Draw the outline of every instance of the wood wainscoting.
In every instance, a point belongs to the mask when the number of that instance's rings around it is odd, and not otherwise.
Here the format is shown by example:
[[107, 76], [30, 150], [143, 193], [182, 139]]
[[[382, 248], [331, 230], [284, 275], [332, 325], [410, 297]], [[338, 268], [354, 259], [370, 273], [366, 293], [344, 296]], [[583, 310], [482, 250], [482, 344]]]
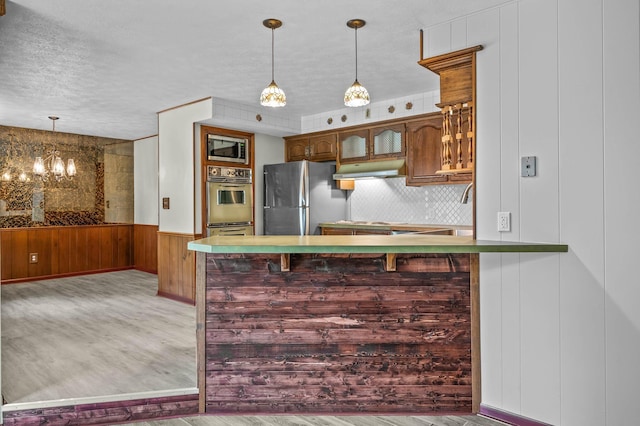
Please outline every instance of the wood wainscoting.
[[201, 238], [201, 235], [157, 232], [158, 246], [158, 295], [191, 304], [195, 304], [195, 252], [188, 250], [187, 246], [188, 242]]
[[0, 243], [2, 244], [1, 277], [3, 283], [8, 283], [63, 276], [127, 269], [133, 267], [133, 253], [132, 248], [133, 224], [106, 224], [104, 225], [69, 226], [57, 226], [34, 228], [5, 228], [0, 231]]
[[158, 225], [133, 224], [133, 242], [134, 264], [135, 269], [155, 274], [158, 274]]

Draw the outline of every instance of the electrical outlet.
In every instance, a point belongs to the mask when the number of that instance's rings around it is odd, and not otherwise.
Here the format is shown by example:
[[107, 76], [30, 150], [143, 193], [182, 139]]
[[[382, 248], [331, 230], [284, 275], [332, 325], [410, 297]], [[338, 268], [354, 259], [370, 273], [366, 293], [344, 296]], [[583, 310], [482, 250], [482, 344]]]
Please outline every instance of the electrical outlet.
[[29, 256], [29, 262], [33, 264], [38, 263], [38, 253], [30, 253]]
[[510, 223], [510, 212], [498, 212], [497, 221], [497, 228], [499, 232], [510, 232], [511, 228]]

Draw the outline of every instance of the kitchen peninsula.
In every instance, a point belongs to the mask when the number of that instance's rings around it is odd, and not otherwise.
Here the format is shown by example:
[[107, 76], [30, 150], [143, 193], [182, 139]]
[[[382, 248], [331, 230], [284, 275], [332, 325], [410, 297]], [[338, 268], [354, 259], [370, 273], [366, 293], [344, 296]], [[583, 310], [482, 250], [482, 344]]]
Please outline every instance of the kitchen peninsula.
[[477, 413], [480, 399], [479, 316], [479, 252], [567, 252], [567, 245], [485, 241], [456, 236], [404, 234], [400, 235], [369, 235], [212, 237], [188, 243], [189, 249], [197, 251], [198, 379], [201, 413]]

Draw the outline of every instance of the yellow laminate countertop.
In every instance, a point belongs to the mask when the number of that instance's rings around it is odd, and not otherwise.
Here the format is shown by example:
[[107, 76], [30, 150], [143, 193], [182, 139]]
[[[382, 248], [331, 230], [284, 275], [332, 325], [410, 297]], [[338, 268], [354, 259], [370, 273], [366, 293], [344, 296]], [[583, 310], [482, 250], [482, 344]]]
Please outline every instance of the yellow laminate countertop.
[[537, 243], [475, 240], [470, 237], [412, 234], [402, 234], [400, 235], [321, 235], [299, 236], [215, 236], [189, 242], [187, 246], [190, 250], [207, 253], [471, 253], [494, 252], [568, 252], [568, 245], [555, 243]]

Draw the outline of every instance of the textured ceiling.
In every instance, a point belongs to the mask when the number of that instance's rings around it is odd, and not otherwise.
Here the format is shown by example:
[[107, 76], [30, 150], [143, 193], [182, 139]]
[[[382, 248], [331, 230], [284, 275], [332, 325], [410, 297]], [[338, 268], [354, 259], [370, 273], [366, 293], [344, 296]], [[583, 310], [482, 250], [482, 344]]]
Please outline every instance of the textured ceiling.
[[275, 80], [287, 95], [287, 105], [276, 113], [291, 116], [303, 116], [341, 108], [344, 91], [355, 79], [354, 32], [345, 23], [352, 18], [363, 18], [368, 24], [358, 31], [358, 79], [368, 89], [374, 102], [437, 89], [438, 77], [415, 63], [420, 59], [418, 30], [505, 2], [501, 0], [247, 0], [222, 1], [202, 0], [13, 0], [7, 0], [7, 14], [0, 17], [0, 125], [51, 130], [49, 115], [59, 115], [56, 131], [135, 140], [157, 133], [157, 111], [211, 96], [247, 104], [257, 104], [260, 92], [271, 81], [271, 33], [261, 24], [266, 17], [283, 20], [283, 26], [275, 31]]

